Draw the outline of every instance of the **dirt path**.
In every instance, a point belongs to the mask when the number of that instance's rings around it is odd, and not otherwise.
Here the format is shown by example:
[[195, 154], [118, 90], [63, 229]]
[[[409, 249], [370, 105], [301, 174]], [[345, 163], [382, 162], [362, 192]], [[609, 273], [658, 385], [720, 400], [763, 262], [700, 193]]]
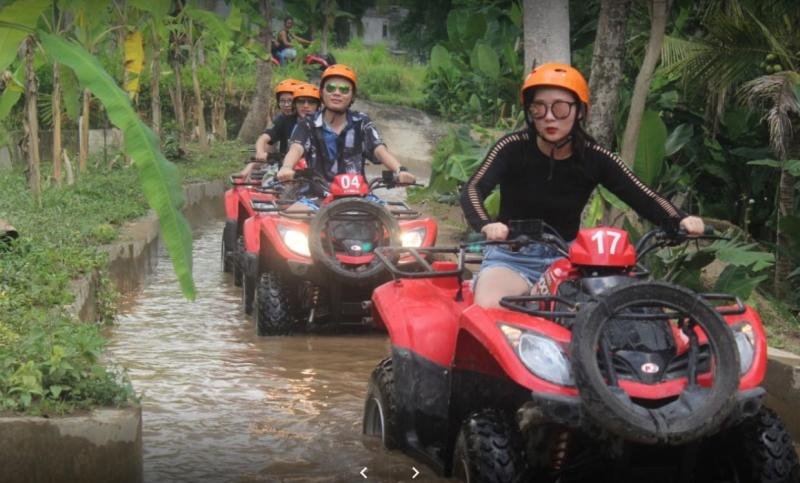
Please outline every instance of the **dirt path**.
[[[367, 113], [376, 123], [389, 149], [410, 171], [416, 175], [420, 183], [427, 184], [430, 178], [432, 156], [437, 143], [446, 133], [446, 124], [417, 109], [397, 106], [389, 106], [364, 100], [357, 100], [354, 106], [356, 110]], [[412, 204], [414, 208], [437, 219], [439, 223], [439, 233], [437, 245], [453, 245], [460, 239], [466, 226], [460, 207], [427, 201], [423, 203]], [[381, 170], [378, 166], [369, 171], [375, 175]]]

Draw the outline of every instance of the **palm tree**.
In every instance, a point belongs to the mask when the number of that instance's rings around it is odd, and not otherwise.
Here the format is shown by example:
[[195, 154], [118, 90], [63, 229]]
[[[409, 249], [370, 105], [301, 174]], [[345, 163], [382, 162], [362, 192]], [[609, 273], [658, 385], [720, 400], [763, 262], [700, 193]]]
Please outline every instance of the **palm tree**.
[[750, 106], [766, 110], [763, 119], [768, 123], [770, 135], [770, 147], [780, 163], [780, 180], [778, 185], [777, 202], [776, 245], [774, 285], [778, 298], [786, 294], [786, 282], [792, 269], [791, 260], [787, 255], [788, 248], [791, 244], [791, 237], [781, 227], [782, 221], [794, 213], [795, 186], [796, 178], [791, 173], [787, 165], [791, 153], [796, 154], [800, 153], [800, 142], [798, 138], [800, 126], [792, 124], [792, 115], [800, 117], [800, 73], [793, 71], [785, 71], [759, 77], [744, 84], [738, 92]]
[[707, 32], [703, 38], [690, 40], [667, 37], [662, 54], [666, 69], [679, 73], [687, 85], [703, 86], [709, 103], [708, 110], [716, 127], [733, 94], [753, 107], [759, 106], [766, 109], [765, 119], [769, 125], [770, 147], [778, 158], [781, 172], [778, 193], [776, 252], [776, 266], [774, 289], [777, 295], [784, 294], [787, 277], [791, 270], [791, 260], [786, 256], [791, 241], [789, 235], [780, 229], [782, 221], [793, 214], [794, 178], [785, 166], [790, 153], [795, 154], [800, 146], [791, 142], [794, 129], [790, 115], [798, 113], [798, 81], [800, 77], [800, 40], [796, 33], [800, 20], [800, 13], [795, 0], [732, 0], [728, 1], [710, 0], [702, 16]]

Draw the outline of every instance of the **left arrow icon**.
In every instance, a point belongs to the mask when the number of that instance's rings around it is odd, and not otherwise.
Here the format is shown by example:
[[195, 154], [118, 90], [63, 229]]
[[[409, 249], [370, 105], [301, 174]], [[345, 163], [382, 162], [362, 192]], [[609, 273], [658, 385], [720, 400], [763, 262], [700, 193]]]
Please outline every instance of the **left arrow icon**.
[[367, 479], [368, 478], [366, 474], [368, 468], [366, 467], [365, 467], [360, 471], [360, 475], [365, 479]]

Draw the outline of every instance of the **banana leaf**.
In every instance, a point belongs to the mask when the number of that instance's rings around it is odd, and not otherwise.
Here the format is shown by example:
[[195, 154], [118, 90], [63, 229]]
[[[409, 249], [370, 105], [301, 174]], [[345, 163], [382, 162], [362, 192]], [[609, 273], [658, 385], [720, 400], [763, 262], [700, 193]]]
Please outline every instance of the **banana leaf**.
[[36, 26], [39, 17], [46, 7], [52, 3], [48, 0], [19, 0], [0, 9], [0, 72], [4, 72], [17, 56], [19, 45], [30, 34], [18, 27], [32, 29]]
[[125, 152], [130, 155], [138, 169], [141, 185], [146, 198], [159, 217], [162, 235], [184, 295], [191, 300], [195, 299], [196, 292], [192, 276], [192, 238], [189, 226], [181, 211], [184, 202], [183, 193], [175, 166], [165, 158], [153, 133], [141, 120], [133, 109], [125, 92], [118, 87], [114, 79], [105, 71], [96, 58], [79, 45], [42, 31], [37, 31], [40, 42], [51, 56], [74, 70], [80, 83], [91, 91], [103, 104], [112, 123], [123, 132]]

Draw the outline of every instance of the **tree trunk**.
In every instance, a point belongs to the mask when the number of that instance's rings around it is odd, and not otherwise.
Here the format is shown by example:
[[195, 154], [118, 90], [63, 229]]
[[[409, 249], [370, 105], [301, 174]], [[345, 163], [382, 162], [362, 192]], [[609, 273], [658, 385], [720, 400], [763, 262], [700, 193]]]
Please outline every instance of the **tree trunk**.
[[621, 156], [624, 162], [630, 166], [633, 164], [642, 117], [652, 75], [658, 62], [665, 32], [668, 14], [671, 4], [671, 0], [650, 0], [651, 20], [651, 27], [650, 36], [642, 65], [636, 79], [626, 126], [623, 137]]
[[28, 37], [26, 41], [25, 55], [26, 73], [25, 91], [26, 107], [26, 121], [28, 133], [28, 181], [29, 187], [35, 199], [40, 200], [41, 191], [40, 174], [40, 163], [37, 100], [37, 90], [35, 70], [33, 63], [34, 51], [34, 41], [32, 37]]
[[190, 58], [190, 64], [195, 101], [194, 106], [197, 128], [198, 140], [200, 148], [204, 149], [208, 147], [208, 141], [204, 113], [204, 106], [201, 89], [197, 72], [197, 58], [198, 52], [202, 47], [199, 39], [195, 42], [192, 35], [193, 25], [191, 21], [189, 24], [189, 42], [190, 48], [189, 52]]
[[523, 0], [524, 62], [523, 71], [528, 72], [533, 66], [548, 62], [560, 62], [569, 64], [571, 60], [570, 53], [570, 45], [569, 0]]
[[82, 173], [86, 170], [88, 160], [89, 148], [89, 126], [90, 106], [91, 94], [88, 89], [84, 89], [83, 98], [82, 113], [80, 119], [80, 124], [79, 129], [80, 133], [79, 144], [79, 172]]
[[320, 47], [322, 55], [328, 55], [328, 39], [330, 31], [330, 27], [334, 20], [329, 21], [328, 14], [331, 10], [330, 0], [323, 0], [324, 3], [323, 8], [324, 15]]
[[62, 122], [61, 103], [60, 70], [57, 62], [53, 64], [53, 79], [52, 100], [53, 122], [52, 156], [53, 174], [53, 178], [56, 185], [60, 186], [62, 181], [62, 135], [61, 126]]
[[160, 83], [160, 50], [159, 39], [154, 34], [153, 39], [153, 58], [151, 64], [151, 116], [152, 128], [157, 138], [161, 139], [161, 120]]
[[[237, 136], [239, 140], [248, 143], [254, 143], [259, 134], [267, 124], [272, 96], [270, 87], [272, 74], [271, 62], [258, 60], [257, 67], [256, 89], [248, 112]], [[262, 16], [265, 20], [264, 25], [261, 29], [260, 36], [263, 43], [268, 52], [270, 51], [271, 33], [270, 25], [271, 17], [271, 9], [270, 2], [266, 0], [260, 0]]]
[[217, 99], [215, 99], [212, 112], [215, 114], [216, 120], [212, 120], [212, 128], [215, 135], [216, 139], [223, 141], [227, 141], [227, 129], [225, 117], [226, 113], [226, 91], [227, 77], [226, 73], [227, 67], [227, 60], [222, 58], [220, 69], [220, 75], [221, 81], [220, 92]]
[[776, 229], [775, 271], [773, 284], [775, 294], [778, 299], [785, 297], [787, 293], [788, 277], [792, 269], [790, 254], [792, 243], [792, 237], [780, 228], [781, 220], [785, 217], [794, 215], [794, 189], [796, 178], [790, 174], [787, 170], [783, 169], [781, 171], [778, 193], [778, 221]]
[[173, 103], [173, 108], [176, 120], [179, 130], [179, 136], [181, 147], [185, 144], [186, 137], [186, 124], [184, 103], [182, 90], [181, 73], [181, 65], [179, 60], [175, 59], [173, 62], [173, 71], [176, 78]]
[[603, 146], [613, 150], [615, 137], [614, 116], [618, 109], [620, 86], [623, 80], [623, 62], [625, 53], [626, 27], [632, 0], [602, 0], [600, 10], [593, 54], [589, 86], [591, 94], [591, 108], [586, 127], [589, 133]]

